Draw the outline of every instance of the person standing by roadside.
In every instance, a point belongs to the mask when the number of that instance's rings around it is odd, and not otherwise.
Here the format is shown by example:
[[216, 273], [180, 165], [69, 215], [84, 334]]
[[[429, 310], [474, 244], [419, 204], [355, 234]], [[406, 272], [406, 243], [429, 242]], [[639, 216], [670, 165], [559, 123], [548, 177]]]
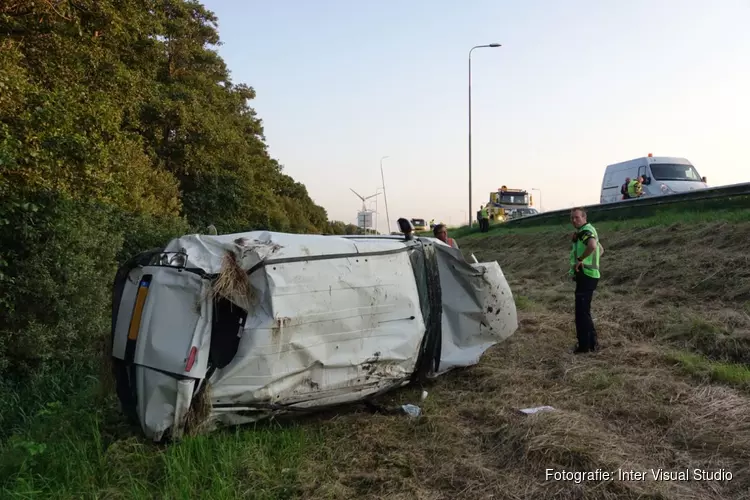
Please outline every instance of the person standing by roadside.
[[630, 198], [628, 188], [631, 181], [630, 177], [626, 177], [625, 181], [621, 188], [620, 192], [622, 196], [622, 200], [625, 200]]
[[576, 231], [571, 236], [572, 246], [570, 257], [570, 267], [569, 274], [576, 283], [575, 294], [575, 322], [577, 338], [577, 344], [573, 351], [575, 353], [584, 353], [597, 350], [597, 333], [591, 315], [591, 302], [601, 276], [600, 271], [600, 257], [604, 254], [604, 249], [600, 243], [596, 229], [587, 220], [587, 215], [584, 209], [578, 207], [571, 210], [571, 221]]
[[435, 237], [453, 248], [458, 249], [458, 246], [454, 239], [447, 236], [447, 228], [444, 224], [440, 223], [435, 226], [433, 230], [433, 233]]
[[482, 206], [479, 211], [480, 217], [480, 232], [487, 232], [489, 229], [489, 219], [487, 206]]

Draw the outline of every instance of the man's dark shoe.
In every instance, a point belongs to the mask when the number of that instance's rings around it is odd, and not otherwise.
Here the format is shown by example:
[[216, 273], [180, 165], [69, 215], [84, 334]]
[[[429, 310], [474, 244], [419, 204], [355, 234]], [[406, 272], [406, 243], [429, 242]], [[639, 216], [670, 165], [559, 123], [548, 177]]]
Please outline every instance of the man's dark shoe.
[[591, 351], [587, 348], [582, 348], [576, 345], [573, 349], [572, 352], [574, 354], [578, 354], [587, 353]]

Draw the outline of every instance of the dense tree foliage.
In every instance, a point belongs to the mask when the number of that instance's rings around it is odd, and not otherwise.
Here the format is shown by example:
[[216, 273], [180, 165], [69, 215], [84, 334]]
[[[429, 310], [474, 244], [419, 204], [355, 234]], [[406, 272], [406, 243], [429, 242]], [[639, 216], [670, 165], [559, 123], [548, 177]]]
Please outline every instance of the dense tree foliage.
[[256, 229], [335, 234], [355, 233], [355, 226], [328, 221], [325, 209], [313, 203], [304, 186], [288, 176], [266, 150], [261, 122], [247, 102], [256, 97], [252, 87], [231, 82], [225, 63], [218, 54], [217, 18], [198, 2], [187, 0], [9, 0], [0, 3], [0, 373], [20, 373], [44, 362], [88, 354], [107, 329], [110, 284], [116, 262], [144, 248], [165, 243], [170, 237], [214, 224], [223, 233]]

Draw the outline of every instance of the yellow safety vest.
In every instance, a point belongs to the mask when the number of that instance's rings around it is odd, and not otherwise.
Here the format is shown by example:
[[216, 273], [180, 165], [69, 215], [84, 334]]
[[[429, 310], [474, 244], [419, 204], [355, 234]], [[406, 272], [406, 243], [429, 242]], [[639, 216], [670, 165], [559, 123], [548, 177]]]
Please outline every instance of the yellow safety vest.
[[631, 180], [631, 181], [628, 185], [628, 193], [630, 197], [635, 197], [639, 196], [642, 192], [642, 186], [640, 182], [636, 180]]
[[570, 255], [570, 268], [569, 273], [571, 276], [575, 274], [575, 267], [577, 263], [577, 259], [583, 254], [590, 238], [595, 238], [597, 242], [596, 250], [583, 260], [583, 273], [587, 276], [597, 279], [601, 277], [599, 266], [600, 260], [600, 247], [598, 243], [598, 235], [594, 227], [589, 222], [579, 229], [576, 234], [576, 241], [572, 243], [572, 247]]

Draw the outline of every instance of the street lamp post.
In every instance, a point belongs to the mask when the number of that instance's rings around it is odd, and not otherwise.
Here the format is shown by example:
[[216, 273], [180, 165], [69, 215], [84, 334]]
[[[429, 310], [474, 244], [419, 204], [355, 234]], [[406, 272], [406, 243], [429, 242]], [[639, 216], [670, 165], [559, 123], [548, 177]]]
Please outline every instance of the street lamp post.
[[384, 179], [383, 168], [383, 160], [390, 157], [388, 156], [383, 156], [380, 160], [381, 179], [382, 183], [383, 192], [386, 211], [387, 223], [388, 231], [389, 235], [391, 231], [390, 228], [390, 221], [388, 209], [387, 198]]
[[543, 210], [542, 197], [542, 193], [541, 189], [537, 188], [532, 188], [532, 191], [538, 191], [539, 193], [539, 202], [540, 212], [544, 211]]
[[472, 199], [472, 137], [471, 126], [472, 122], [471, 107], [471, 54], [474, 49], [481, 48], [494, 48], [501, 47], [501, 44], [497, 43], [493, 43], [489, 44], [475, 46], [470, 49], [468, 60], [469, 65], [468, 92], [468, 120], [469, 124], [468, 128], [469, 150], [469, 215], [469, 228], [472, 224], [472, 206], [473, 208]]
[[376, 233], [378, 232], [379, 220], [378, 200], [378, 196], [377, 195], [381, 194], [381, 192], [382, 188], [377, 188], [376, 190], [375, 205], [375, 229]]

